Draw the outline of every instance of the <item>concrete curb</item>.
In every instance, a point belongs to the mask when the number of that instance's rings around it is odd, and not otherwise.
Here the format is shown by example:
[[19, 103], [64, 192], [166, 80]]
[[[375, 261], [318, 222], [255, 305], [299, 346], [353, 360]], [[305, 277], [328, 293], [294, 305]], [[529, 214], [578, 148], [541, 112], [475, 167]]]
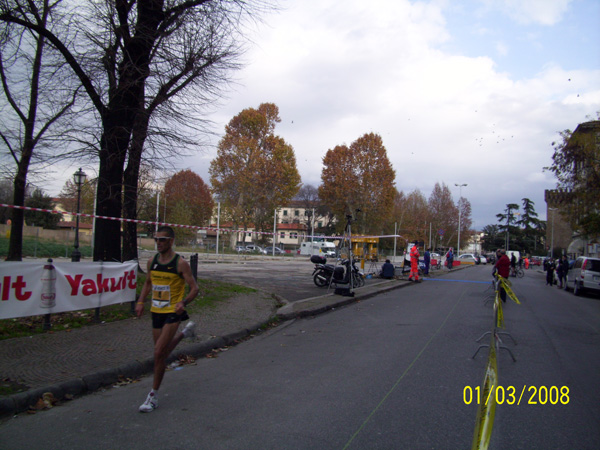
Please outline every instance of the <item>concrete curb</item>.
[[354, 289], [354, 297], [342, 296], [331, 293], [322, 296], [309, 298], [285, 305], [277, 310], [275, 317], [280, 320], [290, 320], [303, 317], [318, 315], [333, 309], [348, 305], [353, 303], [373, 296], [409, 285], [411, 282], [400, 280], [392, 280], [388, 281], [384, 281], [375, 285]]
[[[94, 392], [104, 387], [112, 385], [124, 378], [138, 378], [153, 372], [153, 356], [146, 359], [129, 363], [116, 368], [103, 370], [56, 384], [34, 389], [4, 397], [0, 397], [0, 419], [27, 411], [30, 406], [34, 406], [44, 394], [50, 392], [59, 401], [65, 399], [67, 395], [73, 396], [86, 394]], [[174, 362], [182, 355], [190, 355], [196, 358], [202, 357], [219, 348], [234, 344], [239, 340], [249, 336], [268, 324], [270, 319], [262, 323], [258, 323], [252, 326], [224, 336], [211, 339], [207, 341], [188, 345], [184, 351], [176, 351], [167, 359], [167, 364]]]
[[[394, 280], [382, 280], [378, 283], [363, 287], [354, 289], [354, 297], [345, 297], [331, 293], [321, 296], [306, 299], [287, 304], [277, 310], [275, 317], [280, 320], [290, 320], [298, 318], [317, 315], [339, 307], [345, 306], [368, 298], [413, 284], [406, 279], [398, 279]], [[451, 270], [454, 272], [471, 266], [457, 266]], [[444, 275], [451, 272], [443, 271], [438, 275]]]

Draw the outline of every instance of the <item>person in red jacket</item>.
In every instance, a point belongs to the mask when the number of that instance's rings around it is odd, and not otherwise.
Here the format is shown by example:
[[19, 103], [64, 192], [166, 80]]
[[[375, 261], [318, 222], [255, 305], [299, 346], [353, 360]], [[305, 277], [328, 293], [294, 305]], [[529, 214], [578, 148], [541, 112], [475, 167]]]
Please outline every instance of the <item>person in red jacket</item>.
[[418, 241], [415, 241], [414, 245], [410, 251], [411, 269], [409, 277], [409, 281], [413, 281], [413, 274], [414, 276], [414, 281], [419, 282], [418, 267], [419, 257], [420, 255], [418, 249]]
[[[494, 273], [496, 273], [502, 277], [508, 279], [510, 272], [511, 262], [506, 254], [506, 250], [502, 249], [498, 249], [496, 253], [497, 260], [494, 266]], [[506, 302], [506, 293], [504, 289], [500, 287], [500, 295], [503, 302]]]

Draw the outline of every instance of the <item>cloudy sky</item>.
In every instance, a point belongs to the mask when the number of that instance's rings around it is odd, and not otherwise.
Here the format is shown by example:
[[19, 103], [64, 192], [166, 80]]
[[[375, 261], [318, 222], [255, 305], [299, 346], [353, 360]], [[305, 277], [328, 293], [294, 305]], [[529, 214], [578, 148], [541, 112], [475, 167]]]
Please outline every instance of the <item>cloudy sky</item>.
[[[282, 11], [268, 16], [253, 36], [254, 44], [246, 56], [247, 68], [236, 74], [237, 86], [211, 117], [220, 135], [231, 118], [244, 109], [265, 102], [277, 103], [282, 121], [275, 131], [295, 148], [298, 168], [304, 184], [320, 185], [323, 155], [337, 144], [348, 144], [369, 131], [380, 134], [397, 175], [396, 187], [407, 194], [417, 188], [428, 198], [436, 182], [447, 183], [457, 201], [460, 192], [456, 184], [468, 184], [461, 192], [472, 204], [475, 229], [498, 221], [495, 216], [509, 203], [520, 203], [524, 196], [533, 200], [541, 219], [545, 219], [544, 190], [556, 186], [552, 174], [542, 170], [551, 163], [552, 144], [558, 137], [558, 130], [573, 129], [581, 122], [596, 119], [600, 106], [600, 2], [596, 0], [437, 0], [427, 1], [383, 0], [280, 0]], [[208, 167], [217, 151], [211, 150], [181, 163], [181, 167], [190, 167], [208, 181]]]
[[[497, 221], [495, 215], [509, 203], [520, 203], [525, 196], [533, 200], [541, 219], [545, 219], [544, 189], [555, 187], [554, 176], [542, 169], [551, 162], [552, 144], [560, 130], [575, 128], [579, 122], [595, 119], [600, 107], [600, 5], [597, 0], [469, 0], [436, 1], [378, 0], [282, 0], [283, 11], [265, 18], [267, 23], [259, 29], [246, 69], [236, 75], [240, 86], [213, 118], [221, 127], [242, 110], [269, 101], [278, 105], [282, 121], [275, 131], [294, 147], [303, 183], [319, 186], [324, 153], [338, 144], [349, 144], [365, 133], [374, 132], [380, 134], [397, 174], [396, 187], [406, 193], [418, 188], [428, 198], [436, 182], [448, 184], [457, 200], [460, 191], [454, 184], [468, 184], [461, 193], [472, 202], [474, 226], [478, 228]], [[215, 153], [208, 153], [190, 163], [195, 171], [208, 179], [207, 168]]]

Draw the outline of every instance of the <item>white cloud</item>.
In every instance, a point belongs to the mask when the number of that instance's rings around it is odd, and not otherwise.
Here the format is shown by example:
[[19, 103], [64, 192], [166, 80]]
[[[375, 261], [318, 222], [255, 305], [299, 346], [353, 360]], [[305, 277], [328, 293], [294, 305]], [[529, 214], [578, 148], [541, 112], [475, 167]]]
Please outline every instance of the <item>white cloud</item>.
[[[366, 132], [380, 133], [397, 174], [397, 188], [406, 192], [419, 188], [428, 198], [435, 183], [442, 181], [453, 188], [454, 183], [468, 183], [462, 194], [472, 202], [475, 227], [495, 222], [495, 215], [508, 203], [519, 203], [525, 196], [535, 201], [538, 212], [544, 212], [543, 191], [554, 186], [554, 179], [541, 169], [550, 163], [552, 141], [556, 139], [558, 131], [575, 126], [600, 109], [600, 70], [584, 70], [574, 65], [562, 68], [559, 60], [550, 62], [531, 77], [522, 80], [507, 71], [500, 71], [493, 57], [504, 52], [503, 61], [512, 57], [508, 44], [484, 33], [479, 35], [488, 50], [484, 56], [468, 58], [455, 49], [452, 54], [439, 49], [452, 37], [446, 27], [449, 2], [410, 2], [406, 0], [346, 1], [326, 0], [290, 0], [288, 10], [268, 19], [270, 25], [256, 38], [257, 46], [247, 55], [251, 64], [237, 76], [241, 84], [228, 103], [211, 118], [218, 123], [217, 133], [222, 133], [224, 125], [244, 108], [255, 107], [264, 102], [275, 102], [279, 107], [282, 120], [275, 131], [294, 147], [303, 183], [320, 184], [322, 158], [327, 150], [339, 144], [349, 144]], [[569, 6], [569, 1], [544, 1], [542, 8], [535, 8], [537, 2], [506, 1], [495, 4], [534, 23], [555, 24]], [[213, 152], [185, 161], [206, 180]], [[465, 8], [468, 13], [476, 14], [475, 7]], [[478, 0], [468, 4], [482, 5]]]
[[496, 0], [484, 0], [489, 5], [493, 5], [497, 7], [514, 20], [521, 24], [528, 24], [535, 23], [548, 26], [554, 25], [561, 21], [563, 16], [568, 9], [573, 0], [503, 0], [499, 2]]
[[[363, 134], [371, 131], [381, 134], [397, 174], [397, 187], [407, 192], [419, 187], [427, 197], [436, 181], [452, 186], [456, 182], [469, 182], [470, 188], [464, 192], [474, 204], [474, 217], [478, 216], [477, 205], [492, 201], [499, 212], [505, 204], [528, 196], [520, 192], [526, 185], [528, 191], [535, 189], [538, 208], [543, 208], [543, 189], [552, 187], [554, 183], [541, 169], [550, 162], [550, 142], [556, 138], [556, 132], [584, 120], [596, 103], [572, 102], [574, 84], [567, 81], [569, 77], [579, 79], [578, 86], [588, 99], [598, 73], [566, 71], [553, 64], [532, 79], [517, 81], [508, 73], [499, 72], [491, 56], [474, 58], [444, 53], [437, 48], [449, 38], [442, 9], [436, 4], [410, 3], [406, 1], [380, 2], [345, 2], [342, 8], [337, 2], [304, 2], [283, 16], [247, 73], [248, 90], [228, 107], [229, 118], [243, 109], [269, 100], [279, 104], [282, 120], [277, 132], [295, 147], [300, 172], [305, 183], [320, 185], [321, 159], [327, 150], [338, 144], [349, 144]], [[536, 21], [550, 20], [541, 15], [533, 15], [530, 2], [517, 7]], [[548, 8], [556, 18], [569, 2], [555, 3]], [[506, 55], [506, 45], [495, 42], [489, 48]], [[477, 217], [476, 224], [481, 226], [496, 219]], [[503, 2], [507, 10], [518, 3]]]

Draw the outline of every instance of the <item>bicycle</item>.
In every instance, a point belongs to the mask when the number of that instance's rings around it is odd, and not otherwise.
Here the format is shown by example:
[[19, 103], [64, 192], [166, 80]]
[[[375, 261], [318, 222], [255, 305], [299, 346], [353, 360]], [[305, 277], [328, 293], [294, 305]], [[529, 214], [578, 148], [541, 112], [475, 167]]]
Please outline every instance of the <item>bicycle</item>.
[[511, 269], [511, 274], [513, 277], [522, 278], [523, 278], [525, 273], [522, 267], [516, 267], [515, 269]]

